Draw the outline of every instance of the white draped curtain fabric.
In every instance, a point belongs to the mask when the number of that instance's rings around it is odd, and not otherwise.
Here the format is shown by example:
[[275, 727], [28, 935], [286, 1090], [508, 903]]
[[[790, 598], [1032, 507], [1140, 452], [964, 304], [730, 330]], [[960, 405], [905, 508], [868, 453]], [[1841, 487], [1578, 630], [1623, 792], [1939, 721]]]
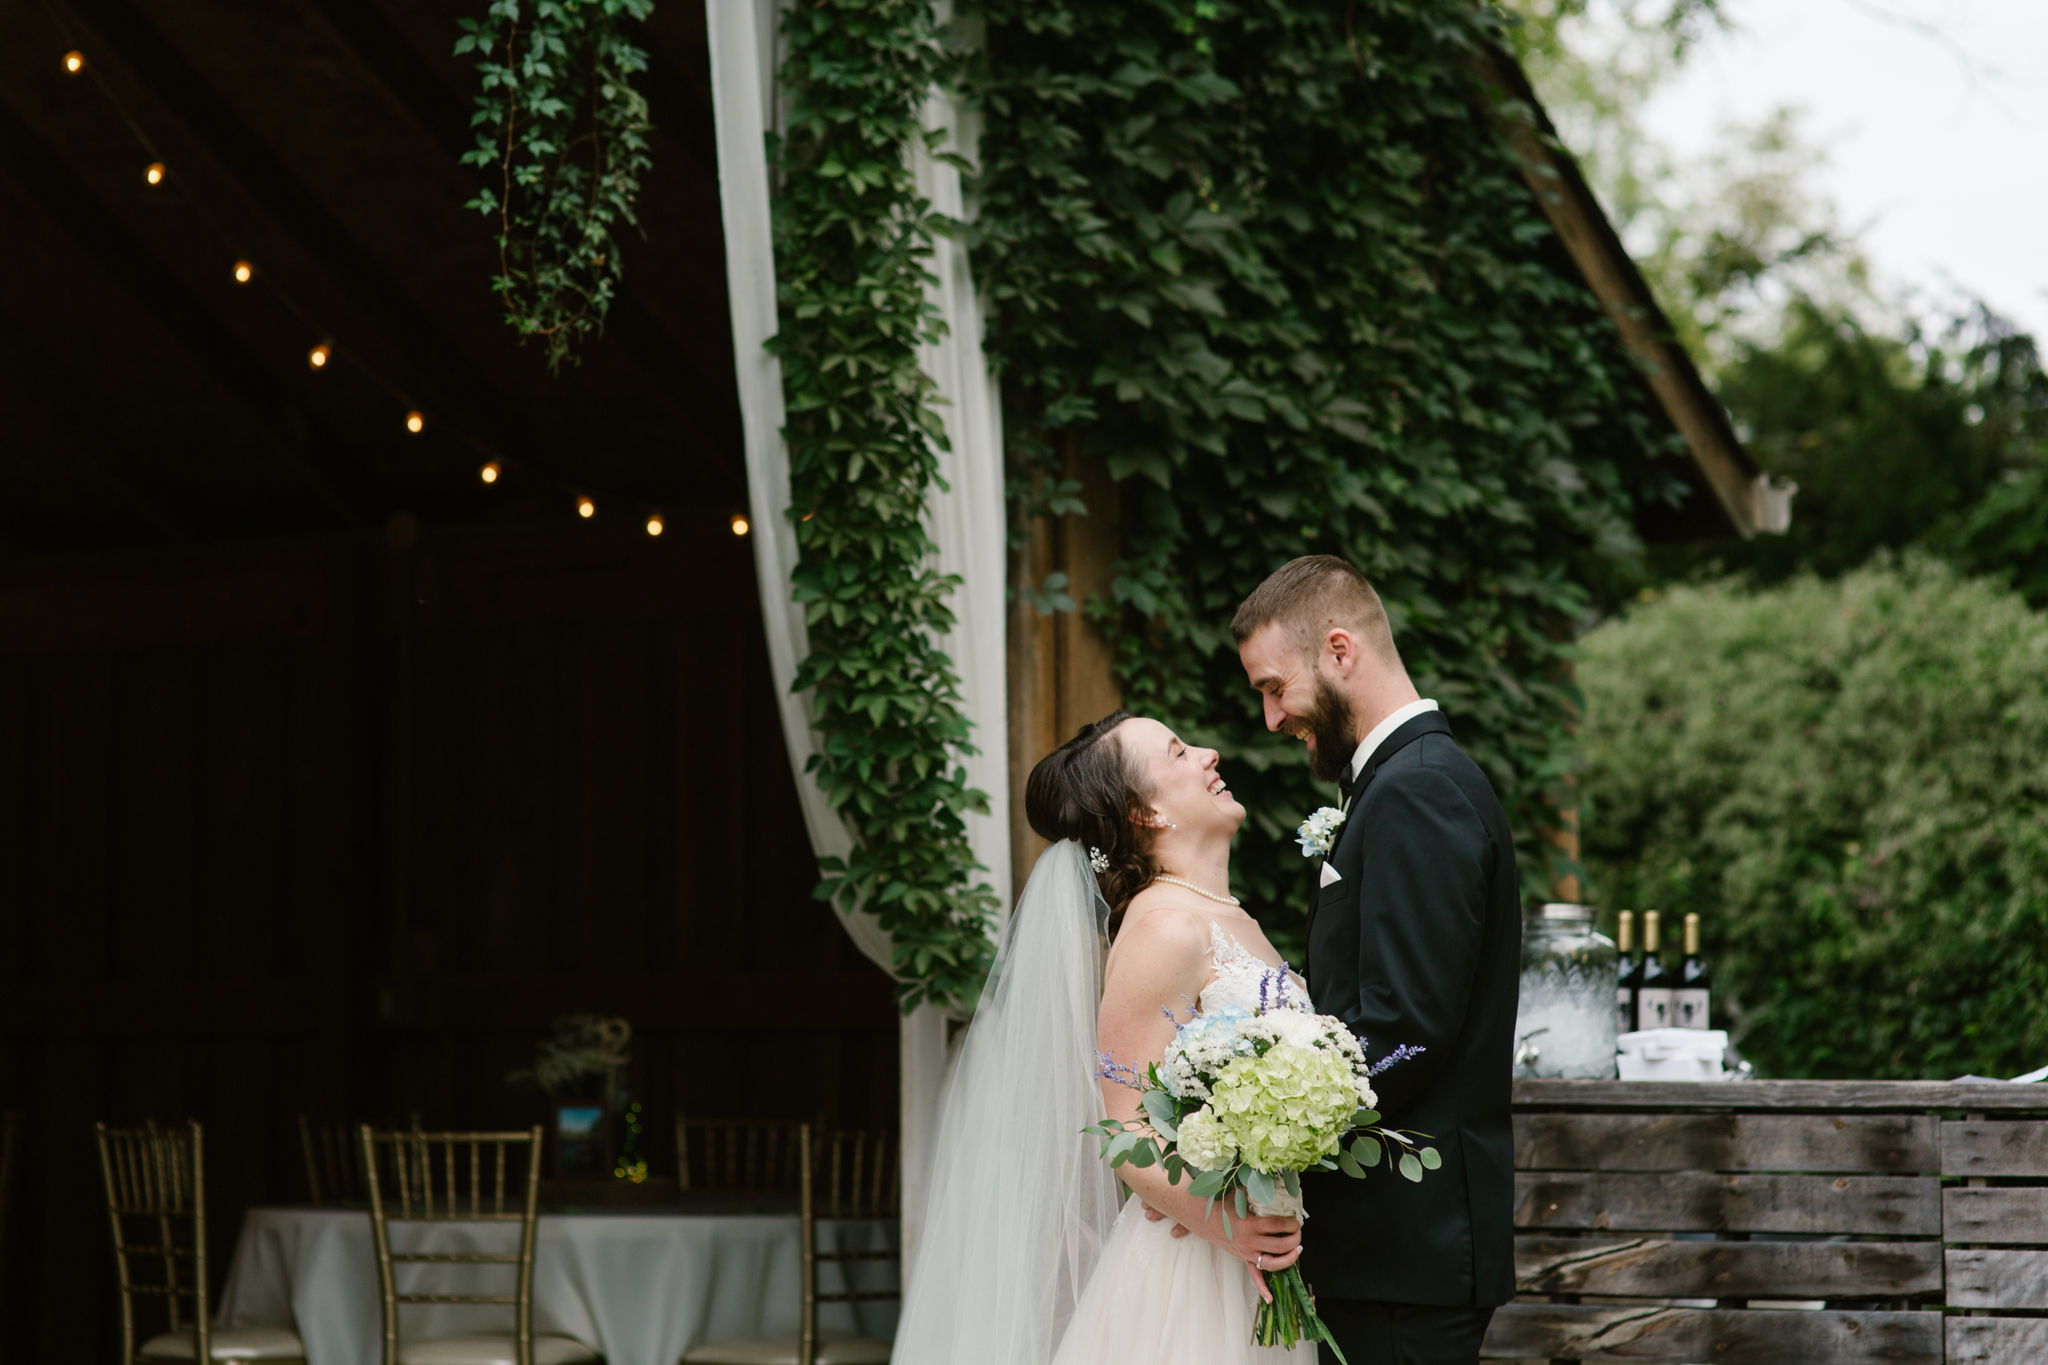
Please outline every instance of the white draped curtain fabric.
[[[706, 0], [726, 262], [756, 569], [781, 724], [812, 847], [820, 855], [844, 856], [852, 837], [804, 767], [817, 742], [807, 698], [790, 691], [796, 668], [808, 650], [802, 615], [791, 597], [791, 574], [798, 552], [789, 518], [790, 489], [780, 365], [764, 348], [778, 327], [765, 136], [778, 119], [779, 0]], [[970, 781], [990, 797], [990, 814], [968, 818], [971, 847], [1001, 895], [1011, 886], [1008, 801], [1003, 470], [997, 390], [983, 356], [981, 319], [964, 246], [942, 238], [931, 267], [938, 280], [931, 293], [950, 329], [944, 341], [921, 351], [921, 362], [937, 385], [950, 449], [939, 457], [946, 490], [933, 492], [928, 520], [940, 571], [963, 579], [953, 604], [958, 624], [940, 643], [959, 673], [964, 708], [980, 752], [966, 762]], [[948, 1058], [946, 1018], [927, 1005], [903, 1019], [900, 1030], [900, 1105], [906, 1250], [921, 1217], [930, 1142]], [[920, 192], [949, 217], [963, 214], [960, 175], [919, 148], [910, 150]], [[867, 956], [889, 970], [892, 943], [871, 915], [841, 915], [847, 931]], [[972, 152], [956, 101], [935, 91], [925, 121], [953, 133], [957, 150]]]

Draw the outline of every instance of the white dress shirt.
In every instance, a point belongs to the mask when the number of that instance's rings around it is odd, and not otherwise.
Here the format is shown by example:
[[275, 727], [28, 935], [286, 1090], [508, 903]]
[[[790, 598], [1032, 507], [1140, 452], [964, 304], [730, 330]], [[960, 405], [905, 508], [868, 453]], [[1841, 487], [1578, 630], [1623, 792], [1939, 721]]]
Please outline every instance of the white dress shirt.
[[1355, 781], [1375, 752], [1394, 731], [1414, 717], [1439, 710], [1436, 700], [1424, 698], [1404, 705], [1388, 715], [1371, 730], [1357, 748], [1347, 770], [1351, 780]]

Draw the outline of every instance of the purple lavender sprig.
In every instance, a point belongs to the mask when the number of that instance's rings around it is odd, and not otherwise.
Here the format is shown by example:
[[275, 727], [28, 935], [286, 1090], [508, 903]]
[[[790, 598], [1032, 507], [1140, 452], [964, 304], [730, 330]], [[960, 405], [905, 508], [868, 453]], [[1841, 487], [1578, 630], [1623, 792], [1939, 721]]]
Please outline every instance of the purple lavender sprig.
[[1284, 959], [1278, 966], [1263, 973], [1260, 978], [1259, 1014], [1286, 1007], [1289, 986], [1290, 966]]
[[1376, 1076], [1394, 1066], [1420, 1055], [1427, 1050], [1424, 1046], [1402, 1044], [1397, 1046], [1376, 1063], [1369, 1068], [1368, 1076]]
[[1097, 1052], [1098, 1075], [1103, 1078], [1134, 1089], [1143, 1089], [1142, 1078], [1134, 1068], [1117, 1062], [1108, 1052]]

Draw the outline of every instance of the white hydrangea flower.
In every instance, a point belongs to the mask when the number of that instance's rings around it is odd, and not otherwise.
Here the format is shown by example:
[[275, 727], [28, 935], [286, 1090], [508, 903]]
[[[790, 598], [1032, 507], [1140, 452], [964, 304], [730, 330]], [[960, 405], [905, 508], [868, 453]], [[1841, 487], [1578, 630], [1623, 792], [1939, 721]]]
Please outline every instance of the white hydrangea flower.
[[1234, 1163], [1238, 1150], [1237, 1145], [1216, 1115], [1206, 1106], [1183, 1119], [1178, 1128], [1177, 1151], [1191, 1167], [1205, 1171], [1226, 1169]]

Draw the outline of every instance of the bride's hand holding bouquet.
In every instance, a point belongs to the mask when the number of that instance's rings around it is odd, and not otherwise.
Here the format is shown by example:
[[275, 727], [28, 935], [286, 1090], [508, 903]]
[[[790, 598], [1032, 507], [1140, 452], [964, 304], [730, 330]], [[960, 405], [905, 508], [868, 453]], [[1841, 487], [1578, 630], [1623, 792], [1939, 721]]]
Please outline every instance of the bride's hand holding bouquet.
[[[1269, 1258], [1233, 1236], [1233, 1221], [1302, 1218], [1300, 1175], [1305, 1170], [1339, 1170], [1358, 1180], [1383, 1161], [1411, 1181], [1442, 1164], [1437, 1152], [1411, 1134], [1381, 1125], [1369, 1065], [1358, 1040], [1339, 1018], [1312, 1013], [1282, 966], [1262, 982], [1258, 1009], [1192, 1010], [1161, 1058], [1141, 1074], [1103, 1055], [1100, 1075], [1139, 1092], [1143, 1121], [1105, 1120], [1091, 1129], [1102, 1137], [1102, 1154], [1112, 1165], [1159, 1166], [1176, 1187], [1184, 1179], [1209, 1216], [1221, 1215], [1223, 1243], [1252, 1265], [1263, 1297], [1254, 1322], [1255, 1344], [1291, 1346], [1302, 1340], [1325, 1342], [1344, 1359], [1315, 1310], [1313, 1297], [1296, 1263], [1300, 1248]], [[1380, 1069], [1415, 1053], [1403, 1047], [1382, 1062]]]

